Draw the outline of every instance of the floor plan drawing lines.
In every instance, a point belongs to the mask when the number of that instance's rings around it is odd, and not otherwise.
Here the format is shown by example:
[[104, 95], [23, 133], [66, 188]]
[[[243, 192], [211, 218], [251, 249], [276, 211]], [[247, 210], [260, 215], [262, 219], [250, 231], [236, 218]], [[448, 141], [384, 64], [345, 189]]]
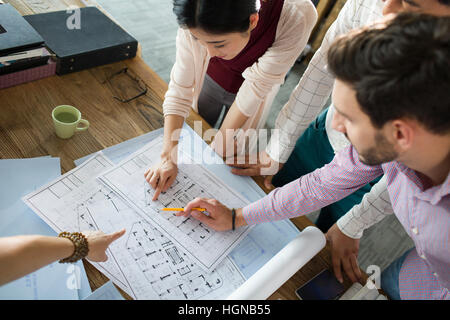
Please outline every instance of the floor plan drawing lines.
[[[159, 212], [161, 208], [172, 207], [177, 208], [184, 207], [188, 202], [197, 197], [201, 197], [212, 198], [213, 196], [201, 188], [185, 174], [180, 174], [167, 192], [162, 192], [159, 197], [158, 202], [153, 202], [154, 189], [144, 180], [143, 187], [145, 198], [145, 207]], [[190, 217], [184, 218], [177, 217], [174, 213], [166, 212], [163, 215], [171, 224], [196, 242], [202, 247], [213, 235], [214, 231], [201, 223], [197, 220]]]
[[[113, 191], [94, 178], [114, 165], [103, 154], [98, 153], [83, 164], [50, 183], [27, 195], [23, 199], [33, 211], [46, 220], [57, 232], [66, 231], [86, 231], [101, 230], [107, 234], [126, 228], [126, 234], [112, 243], [107, 251], [108, 261], [100, 263], [91, 263], [114, 283], [135, 299], [224, 299], [243, 283], [245, 279], [232, 260], [227, 257], [211, 272], [207, 272], [202, 268], [159, 230], [157, 226], [144, 219], [139, 215]], [[71, 189], [55, 196], [54, 186], [61, 186], [61, 182], [75, 177], [79, 179], [78, 184], [71, 185]]]
[[[111, 191], [96, 181], [95, 177], [108, 168], [112, 167], [112, 163], [105, 157], [101, 153], [97, 153], [90, 159], [78, 167], [68, 172], [62, 176], [37, 190], [23, 197], [23, 201], [55, 231], [58, 233], [63, 231], [76, 232], [97, 230], [97, 227], [89, 212], [88, 205], [102, 200], [106, 200], [111, 197]], [[107, 250], [108, 261], [103, 263], [91, 263], [98, 269], [125, 291], [128, 293], [129, 289], [123, 276], [117, 264], [111, 256], [111, 252]]]
[[[108, 233], [120, 227], [125, 227], [127, 231], [125, 235], [110, 245], [110, 249], [122, 272], [129, 283], [131, 294], [135, 299], [158, 299], [162, 300], [171, 299], [224, 299], [243, 283], [245, 279], [231, 259], [227, 257], [213, 272], [206, 272], [201, 268], [185, 254], [169, 239], [155, 227], [143, 219], [119, 199], [113, 199], [93, 203], [88, 206], [90, 214], [98, 227]], [[111, 214], [117, 210], [118, 214]]]
[[133, 225], [126, 244], [128, 250], [155, 291], [158, 295], [160, 299], [178, 299], [181, 295], [185, 299], [197, 299], [222, 286], [223, 280], [216, 272], [205, 274], [204, 271], [191, 262], [186, 255], [180, 252], [173, 243], [157, 230], [146, 223], [141, 221]]
[[[59, 178], [45, 186], [23, 198], [24, 202], [30, 206], [39, 216], [57, 232], [61, 231], [59, 226], [63, 226], [68, 219], [64, 216], [55, 216], [54, 212], [55, 208], [73, 205], [72, 198], [78, 195], [77, 190], [87, 182], [106, 169], [111, 167], [111, 163], [99, 153], [81, 166], [68, 172]], [[51, 217], [47, 216], [51, 213]], [[68, 222], [72, 222], [70, 218]]]
[[210, 273], [248, 233], [251, 228], [247, 227], [240, 228], [234, 231], [222, 232], [216, 232], [203, 225], [193, 218], [178, 217], [171, 213], [161, 213], [160, 209], [167, 206], [176, 207], [183, 207], [190, 201], [197, 197], [214, 198], [218, 200], [228, 207], [243, 207], [249, 202], [218, 178], [199, 164], [179, 164], [177, 180], [156, 202], [152, 201], [154, 191], [145, 180], [144, 171], [159, 161], [159, 156], [162, 145], [162, 140], [160, 136], [112, 168], [101, 174], [98, 179], [120, 197], [144, 219], [153, 225], [176, 245], [202, 268]]

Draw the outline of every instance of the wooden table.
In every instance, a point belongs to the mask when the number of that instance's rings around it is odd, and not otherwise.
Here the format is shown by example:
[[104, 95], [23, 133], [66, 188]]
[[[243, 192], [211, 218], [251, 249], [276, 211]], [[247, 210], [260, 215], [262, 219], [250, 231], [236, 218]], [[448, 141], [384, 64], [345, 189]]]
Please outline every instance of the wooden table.
[[317, 51], [321, 45], [324, 37], [329, 28], [336, 19], [347, 0], [320, 0], [317, 9], [319, 14], [318, 21], [312, 33], [310, 41], [311, 46], [312, 50], [311, 54]]
[[[0, 158], [27, 158], [48, 155], [60, 158], [63, 173], [74, 168], [74, 160], [132, 138], [162, 127], [163, 123], [162, 104], [167, 87], [166, 83], [146, 65], [139, 56], [133, 59], [62, 76], [55, 76], [6, 89], [0, 90], [1, 111], [0, 116]], [[58, 139], [54, 133], [51, 112], [54, 107], [62, 104], [73, 105], [81, 111], [84, 118], [88, 119], [91, 125], [88, 131], [76, 134], [73, 138], [66, 140]], [[327, 246], [278, 290], [269, 299], [297, 299], [293, 291], [306, 282], [322, 270], [331, 268], [329, 247]], [[69, 4], [83, 5], [80, 1], [58, 0], [36, 0], [30, 1], [14, 0], [9, 2], [23, 14], [30, 14], [64, 9]], [[142, 80], [148, 89], [147, 94], [127, 103], [120, 102], [113, 97], [120, 94], [123, 98], [133, 96], [138, 90], [136, 83], [132, 78], [123, 78], [115, 83], [105, 82], [111, 75], [126, 67], [137, 78]], [[109, 280], [88, 262], [83, 262], [93, 291]], [[199, 115], [192, 111], [186, 122], [192, 127], [194, 121], [202, 121], [204, 131], [210, 127]], [[301, 230], [313, 224], [305, 217], [300, 217], [291, 220]], [[254, 179], [264, 189], [261, 177]], [[346, 279], [345, 286], [350, 287], [350, 282]], [[127, 294], [122, 291], [123, 295], [128, 298]]]

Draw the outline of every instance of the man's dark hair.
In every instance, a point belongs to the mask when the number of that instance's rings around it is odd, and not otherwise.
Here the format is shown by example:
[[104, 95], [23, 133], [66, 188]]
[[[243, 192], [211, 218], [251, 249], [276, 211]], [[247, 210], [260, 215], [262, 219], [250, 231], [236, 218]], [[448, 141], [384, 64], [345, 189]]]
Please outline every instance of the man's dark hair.
[[258, 11], [259, 0], [173, 0], [173, 11], [177, 18], [178, 24], [184, 28], [199, 28], [207, 32], [214, 34], [223, 34], [235, 32], [245, 32], [249, 29], [250, 23], [250, 15]]
[[445, 134], [450, 132], [450, 17], [439, 17], [415, 13], [401, 13], [382, 27], [371, 27], [356, 33], [351, 33], [336, 41], [328, 51], [328, 66], [331, 72], [340, 80], [352, 86], [356, 93], [356, 97], [362, 109], [370, 118], [375, 127], [380, 128], [389, 121], [401, 118], [411, 118], [416, 120], [431, 132], [438, 134]]
[[450, 5], [450, 0], [438, 0], [439, 2], [445, 5]]

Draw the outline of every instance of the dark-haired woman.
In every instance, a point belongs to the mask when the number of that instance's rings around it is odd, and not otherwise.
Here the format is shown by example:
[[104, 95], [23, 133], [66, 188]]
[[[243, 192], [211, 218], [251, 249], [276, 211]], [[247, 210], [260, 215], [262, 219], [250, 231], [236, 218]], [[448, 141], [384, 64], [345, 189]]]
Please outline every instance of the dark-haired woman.
[[[174, 12], [180, 26], [176, 40], [177, 48], [176, 61], [171, 72], [170, 82], [163, 106], [165, 120], [164, 127], [164, 144], [161, 156], [161, 162], [145, 172], [146, 179], [156, 191], [153, 200], [157, 199], [161, 191], [166, 191], [176, 178], [177, 170], [175, 155], [178, 141], [176, 133], [182, 126], [191, 109], [197, 112], [212, 126], [218, 128], [224, 138], [227, 129], [239, 130], [258, 129], [264, 127], [270, 107], [285, 76], [305, 47], [317, 17], [316, 9], [310, 0], [173, 0]], [[228, 154], [223, 144], [217, 145], [221, 155]], [[223, 120], [219, 123], [219, 116], [224, 112]]]

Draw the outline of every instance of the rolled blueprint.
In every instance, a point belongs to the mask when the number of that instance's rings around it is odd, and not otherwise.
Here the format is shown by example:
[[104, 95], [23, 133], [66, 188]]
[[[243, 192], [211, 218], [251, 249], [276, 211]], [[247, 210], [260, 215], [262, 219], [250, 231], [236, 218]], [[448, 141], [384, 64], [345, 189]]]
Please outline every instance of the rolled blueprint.
[[316, 227], [309, 226], [302, 231], [299, 235], [290, 242], [259, 270], [246, 281], [226, 299], [230, 300], [265, 300], [321, 250], [326, 245], [326, 239], [323, 233]]

